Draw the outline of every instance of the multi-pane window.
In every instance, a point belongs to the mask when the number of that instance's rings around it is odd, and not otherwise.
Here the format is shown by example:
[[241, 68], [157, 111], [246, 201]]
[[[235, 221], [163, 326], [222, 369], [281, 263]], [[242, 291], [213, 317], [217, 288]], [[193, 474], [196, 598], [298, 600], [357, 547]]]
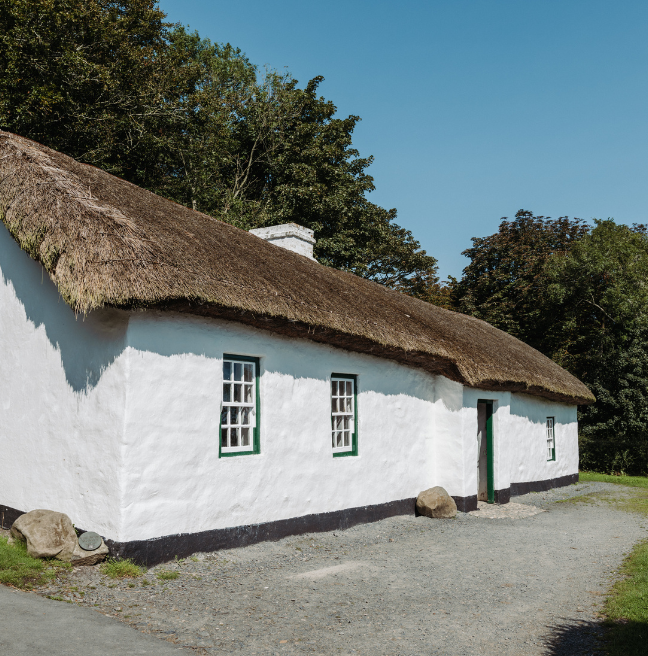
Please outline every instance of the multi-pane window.
[[253, 452], [255, 448], [258, 410], [257, 406], [258, 362], [251, 358], [241, 359], [226, 356], [223, 361], [223, 391], [221, 417], [221, 453]]
[[356, 451], [356, 400], [355, 377], [339, 377], [334, 375], [331, 380], [332, 429], [332, 447], [334, 453], [352, 453]]
[[550, 461], [555, 460], [555, 421], [554, 417], [547, 417], [546, 424], [547, 453], [547, 460]]

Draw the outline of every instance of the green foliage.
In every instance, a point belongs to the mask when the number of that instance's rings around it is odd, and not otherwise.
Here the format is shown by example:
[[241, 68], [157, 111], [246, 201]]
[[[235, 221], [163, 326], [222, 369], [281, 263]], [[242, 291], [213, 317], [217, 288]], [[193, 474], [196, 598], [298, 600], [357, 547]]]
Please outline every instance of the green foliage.
[[648, 286], [646, 282], [648, 267], [648, 239], [641, 226], [631, 228], [608, 221], [597, 221], [592, 231], [573, 247], [565, 257], [552, 260], [547, 267], [550, 300], [561, 309], [562, 350], [553, 357], [588, 385], [597, 398], [597, 402], [579, 411], [581, 463], [585, 469], [626, 474], [644, 474], [648, 472]]
[[110, 578], [136, 578], [144, 575], [144, 569], [136, 564], [130, 559], [116, 560], [118, 559], [110, 559], [101, 564], [100, 568], [102, 573]]
[[179, 576], [179, 572], [175, 571], [164, 570], [157, 572], [156, 577], [160, 580], [176, 580]]
[[646, 652], [646, 642], [648, 638], [648, 542], [643, 542], [635, 546], [631, 554], [627, 557], [620, 571], [625, 577], [614, 585], [612, 593], [606, 602], [605, 611], [608, 629], [605, 640], [610, 656], [643, 656]]
[[470, 261], [460, 281], [451, 280], [451, 296], [453, 305], [458, 311], [478, 317], [511, 334], [550, 356], [560, 349], [562, 340], [560, 308], [555, 307], [548, 297], [548, 283], [545, 266], [551, 257], [568, 253], [573, 244], [587, 234], [588, 229], [582, 220], [563, 217], [553, 220], [549, 217], [535, 216], [529, 211], [519, 209], [513, 222], [503, 218], [498, 232], [485, 238], [472, 238], [473, 247], [462, 252]]
[[54, 578], [59, 570], [69, 568], [68, 564], [55, 561], [32, 558], [27, 552], [26, 545], [18, 541], [10, 545], [7, 538], [0, 536], [0, 583], [11, 586], [28, 589], [45, 584]]
[[157, 133], [162, 123], [172, 121], [176, 107], [168, 102], [166, 91], [174, 85], [174, 68], [166, 69], [165, 38], [170, 25], [163, 23], [164, 15], [152, 0], [0, 0], [0, 126], [128, 178], [155, 161], [160, 149]]
[[246, 229], [293, 221], [314, 230], [318, 242], [315, 255], [323, 264], [350, 271], [400, 291], [443, 304], [447, 302], [438, 283], [436, 260], [424, 252], [411, 233], [395, 223], [396, 213], [373, 204], [366, 197], [375, 187], [366, 170], [373, 158], [362, 158], [352, 146], [352, 134], [359, 117], [335, 118], [336, 106], [316, 94], [322, 77], [313, 78], [302, 90], [288, 73], [261, 72], [238, 50], [229, 45], [218, 45], [167, 22], [154, 0], [0, 0], [0, 127], [38, 141], [176, 201]]

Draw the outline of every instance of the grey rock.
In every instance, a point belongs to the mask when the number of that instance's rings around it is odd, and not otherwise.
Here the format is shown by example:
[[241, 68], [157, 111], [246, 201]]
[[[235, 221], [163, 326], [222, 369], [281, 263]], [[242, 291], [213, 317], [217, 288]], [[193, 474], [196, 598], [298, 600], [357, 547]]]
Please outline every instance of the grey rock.
[[457, 512], [456, 503], [443, 487], [437, 486], [419, 493], [416, 502], [416, 508], [419, 514], [432, 518], [451, 518], [456, 516]]
[[90, 565], [104, 559], [108, 553], [108, 549], [103, 540], [100, 547], [93, 551], [85, 551], [79, 546], [77, 536], [73, 525], [70, 519], [66, 514], [48, 510], [40, 509], [31, 511], [20, 516], [13, 524], [11, 528], [12, 541], [17, 540], [26, 541], [28, 554], [35, 558], [54, 558], [77, 565]]

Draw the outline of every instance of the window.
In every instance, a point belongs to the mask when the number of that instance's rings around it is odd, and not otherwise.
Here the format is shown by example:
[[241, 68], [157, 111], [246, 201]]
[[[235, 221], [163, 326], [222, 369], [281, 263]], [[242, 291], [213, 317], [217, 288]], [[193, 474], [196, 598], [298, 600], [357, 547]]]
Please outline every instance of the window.
[[555, 421], [554, 417], [548, 417], [546, 421], [547, 452], [547, 461], [555, 461]]
[[259, 453], [259, 359], [243, 356], [225, 355], [223, 361], [223, 391], [220, 426], [220, 455], [223, 456]]
[[357, 408], [356, 379], [355, 375], [332, 374], [331, 381], [332, 435], [332, 447], [334, 456], [357, 455]]

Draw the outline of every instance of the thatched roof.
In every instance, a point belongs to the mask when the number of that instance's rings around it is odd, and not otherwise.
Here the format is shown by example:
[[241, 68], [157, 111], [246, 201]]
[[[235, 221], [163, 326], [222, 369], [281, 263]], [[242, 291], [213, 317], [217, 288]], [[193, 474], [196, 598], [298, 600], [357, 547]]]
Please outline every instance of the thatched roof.
[[65, 300], [75, 311], [86, 312], [103, 306], [156, 308], [229, 319], [285, 335], [300, 337], [401, 362], [476, 388], [517, 391], [569, 403], [590, 403], [595, 399], [585, 385], [544, 356], [518, 340], [480, 320], [433, 306], [353, 275], [321, 265], [211, 217], [186, 208], [24, 138], [0, 130], [0, 217], [22, 248], [45, 267]]

